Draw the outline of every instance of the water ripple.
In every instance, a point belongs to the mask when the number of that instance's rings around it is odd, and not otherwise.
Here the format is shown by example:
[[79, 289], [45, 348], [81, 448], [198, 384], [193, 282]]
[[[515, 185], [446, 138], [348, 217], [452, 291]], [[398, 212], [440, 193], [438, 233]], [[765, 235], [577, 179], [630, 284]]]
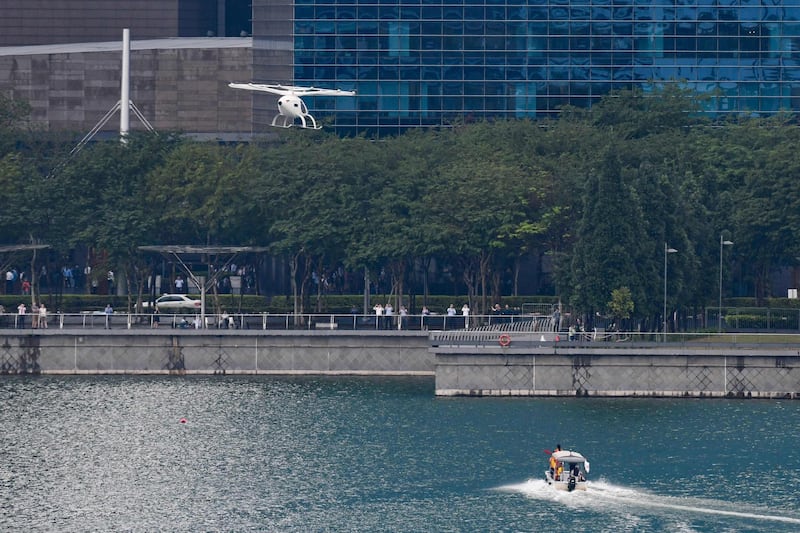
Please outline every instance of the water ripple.
[[[734, 531], [751, 530], [792, 531], [800, 529], [800, 511], [796, 497], [800, 457], [793, 440], [800, 429], [800, 407], [797, 402], [686, 401], [563, 399], [435, 399], [429, 378], [125, 377], [5, 377], [0, 378], [0, 529], [14, 531], [551, 531]], [[592, 481], [588, 493], [557, 493], [538, 479], [547, 459], [541, 451], [558, 443], [579, 449], [592, 459]], [[764, 479], [760, 449], [780, 449], [785, 475]]]

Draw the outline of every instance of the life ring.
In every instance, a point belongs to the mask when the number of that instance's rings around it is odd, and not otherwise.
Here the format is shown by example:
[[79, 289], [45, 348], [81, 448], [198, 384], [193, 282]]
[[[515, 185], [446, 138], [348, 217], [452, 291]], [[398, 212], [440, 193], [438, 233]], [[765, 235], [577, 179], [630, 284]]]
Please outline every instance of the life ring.
[[511, 337], [507, 334], [501, 334], [499, 338], [499, 343], [502, 347], [506, 347], [510, 345], [511, 341]]

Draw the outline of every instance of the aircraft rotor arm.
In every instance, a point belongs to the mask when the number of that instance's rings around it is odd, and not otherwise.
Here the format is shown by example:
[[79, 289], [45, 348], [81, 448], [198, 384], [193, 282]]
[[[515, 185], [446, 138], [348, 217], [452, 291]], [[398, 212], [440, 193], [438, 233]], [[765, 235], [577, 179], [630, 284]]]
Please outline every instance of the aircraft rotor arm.
[[311, 87], [293, 87], [293, 93], [299, 96], [356, 96], [356, 91], [347, 91], [339, 89], [323, 89]]
[[235, 83], [229, 83], [229, 87], [239, 89], [266, 92], [273, 94], [280, 95], [294, 94], [298, 96], [355, 96], [357, 91], [346, 91], [338, 89], [325, 89], [313, 87], [291, 86], [286, 86], [278, 84]]
[[229, 87], [237, 89], [241, 89], [254, 91], [265, 92], [278, 95], [285, 95], [293, 92], [290, 87], [285, 87], [278, 85], [257, 84], [251, 83], [228, 83]]

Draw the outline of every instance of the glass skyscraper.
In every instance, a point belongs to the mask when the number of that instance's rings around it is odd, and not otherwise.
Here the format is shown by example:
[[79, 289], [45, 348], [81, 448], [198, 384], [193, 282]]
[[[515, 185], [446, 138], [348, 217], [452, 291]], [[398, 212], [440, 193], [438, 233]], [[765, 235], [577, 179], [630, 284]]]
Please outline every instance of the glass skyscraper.
[[[280, 48], [289, 64], [283, 66], [293, 79], [272, 80], [256, 59], [255, 76], [265, 73], [263, 81], [279, 81], [359, 91], [356, 98], [315, 98], [309, 102], [315, 116], [331, 121], [339, 132], [368, 131], [391, 134], [409, 127], [432, 126], [489, 118], [537, 117], [553, 116], [565, 105], [587, 107], [612, 90], [639, 87], [649, 91], [654, 83], [675, 82], [713, 96], [706, 104], [708, 113], [774, 113], [780, 110], [796, 111], [800, 105], [800, 1], [737, 0], [441, 0], [294, 0], [253, 0], [256, 57], [260, 46], [267, 67], [276, 67], [275, 52]], [[292, 21], [265, 20], [277, 12], [293, 14]]]

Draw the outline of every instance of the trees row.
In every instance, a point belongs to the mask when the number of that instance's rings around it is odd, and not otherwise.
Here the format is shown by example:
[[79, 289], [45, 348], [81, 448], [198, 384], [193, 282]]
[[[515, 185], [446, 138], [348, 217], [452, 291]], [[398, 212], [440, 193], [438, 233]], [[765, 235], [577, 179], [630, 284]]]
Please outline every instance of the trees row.
[[[44, 242], [66, 257], [76, 246], [103, 250], [110, 266], [126, 275], [134, 293], [150, 269], [139, 245], [169, 244], [262, 245], [287, 261], [298, 312], [320, 276], [338, 269], [375, 279], [381, 271], [391, 280], [392, 294], [425, 293], [432, 266], [449, 271], [466, 290], [475, 313], [485, 312], [534, 268], [548, 274], [539, 286], [583, 313], [631, 314], [653, 329], [662, 321], [665, 265], [669, 268], [667, 295], [669, 309], [716, 306], [722, 262], [724, 293], [770, 297], [769, 277], [774, 268], [795, 266], [800, 256], [800, 160], [797, 127], [785, 116], [711, 122], [696, 112], [701, 104], [692, 93], [669, 89], [655, 96], [630, 93], [611, 95], [589, 110], [567, 109], [555, 121], [518, 121], [465, 124], [442, 130], [415, 130], [387, 139], [345, 138], [302, 130], [233, 146], [194, 142], [175, 135], [132, 135], [125, 143], [97, 142], [68, 158], [71, 141], [24, 129], [25, 107], [0, 99], [0, 226], [5, 244]], [[736, 241], [721, 253], [720, 239]], [[678, 251], [667, 256], [665, 245]]]

